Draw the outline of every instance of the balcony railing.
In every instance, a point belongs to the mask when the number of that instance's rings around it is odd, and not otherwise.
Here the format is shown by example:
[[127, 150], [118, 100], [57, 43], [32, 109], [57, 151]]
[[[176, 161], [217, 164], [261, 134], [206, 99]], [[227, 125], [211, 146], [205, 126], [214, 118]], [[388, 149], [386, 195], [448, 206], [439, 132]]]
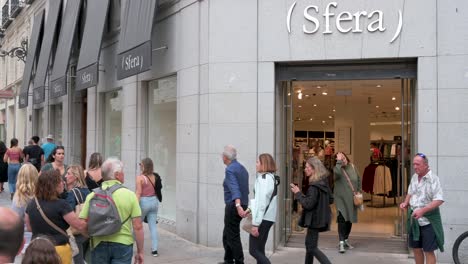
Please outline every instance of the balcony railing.
[[8, 0], [2, 8], [2, 27], [5, 29], [10, 25], [11, 21], [9, 13], [9, 3]]
[[10, 17], [13, 18], [17, 17], [17, 16], [21, 11], [23, 7], [23, 5], [22, 1], [16, 0], [10, 0], [10, 7], [11, 5], [10, 12]]

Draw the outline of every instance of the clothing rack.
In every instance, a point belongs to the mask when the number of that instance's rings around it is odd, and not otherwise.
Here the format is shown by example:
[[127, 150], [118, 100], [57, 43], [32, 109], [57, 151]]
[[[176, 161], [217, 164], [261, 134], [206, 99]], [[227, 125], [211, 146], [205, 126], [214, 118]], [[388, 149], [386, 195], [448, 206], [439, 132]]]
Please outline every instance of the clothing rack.
[[[371, 207], [376, 207], [378, 208], [387, 207], [386, 200], [387, 197], [389, 192], [386, 185], [387, 179], [385, 179], [389, 176], [391, 177], [391, 173], [390, 175], [387, 175], [387, 169], [389, 169], [387, 165], [388, 161], [388, 159], [382, 158], [377, 162], [378, 166], [377, 168], [381, 166], [384, 166], [383, 173], [383, 187], [384, 193], [382, 194], [371, 194]], [[382, 205], [374, 205], [374, 199], [373, 201], [374, 195], [381, 196], [383, 201]], [[394, 201], [393, 205], [388, 205], [391, 206], [396, 205], [396, 198], [394, 195]]]

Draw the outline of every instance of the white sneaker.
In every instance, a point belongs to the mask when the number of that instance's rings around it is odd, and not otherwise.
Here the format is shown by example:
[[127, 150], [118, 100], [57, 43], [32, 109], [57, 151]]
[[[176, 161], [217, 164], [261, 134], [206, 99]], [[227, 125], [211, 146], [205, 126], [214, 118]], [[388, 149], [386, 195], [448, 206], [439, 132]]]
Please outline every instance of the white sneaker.
[[340, 241], [339, 244], [339, 253], [345, 253], [346, 249], [345, 251], [345, 243], [342, 241]]
[[348, 239], [345, 239], [344, 242], [345, 249], [353, 249], [354, 248], [348, 241]]

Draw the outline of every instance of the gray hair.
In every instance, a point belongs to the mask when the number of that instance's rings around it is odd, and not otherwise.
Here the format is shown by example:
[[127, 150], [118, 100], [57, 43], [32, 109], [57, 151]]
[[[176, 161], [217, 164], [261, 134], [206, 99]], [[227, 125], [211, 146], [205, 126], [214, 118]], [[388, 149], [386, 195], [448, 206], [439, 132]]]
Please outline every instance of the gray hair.
[[224, 147], [223, 155], [228, 159], [231, 161], [236, 159], [237, 157], [237, 152], [236, 148], [232, 145], [228, 145]]
[[120, 172], [122, 172], [123, 168], [123, 164], [122, 163], [118, 158], [114, 157], [110, 157], [102, 164], [101, 169], [102, 177], [104, 181], [117, 179], [115, 177], [115, 173]]

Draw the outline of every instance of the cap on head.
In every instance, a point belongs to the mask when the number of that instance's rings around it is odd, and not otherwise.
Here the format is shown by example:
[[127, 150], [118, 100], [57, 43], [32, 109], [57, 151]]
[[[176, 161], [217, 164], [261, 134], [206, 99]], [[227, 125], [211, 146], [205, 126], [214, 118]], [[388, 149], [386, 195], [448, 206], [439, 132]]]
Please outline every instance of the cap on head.
[[48, 139], [52, 139], [53, 141], [53, 136], [54, 135], [50, 134], [45, 138]]

